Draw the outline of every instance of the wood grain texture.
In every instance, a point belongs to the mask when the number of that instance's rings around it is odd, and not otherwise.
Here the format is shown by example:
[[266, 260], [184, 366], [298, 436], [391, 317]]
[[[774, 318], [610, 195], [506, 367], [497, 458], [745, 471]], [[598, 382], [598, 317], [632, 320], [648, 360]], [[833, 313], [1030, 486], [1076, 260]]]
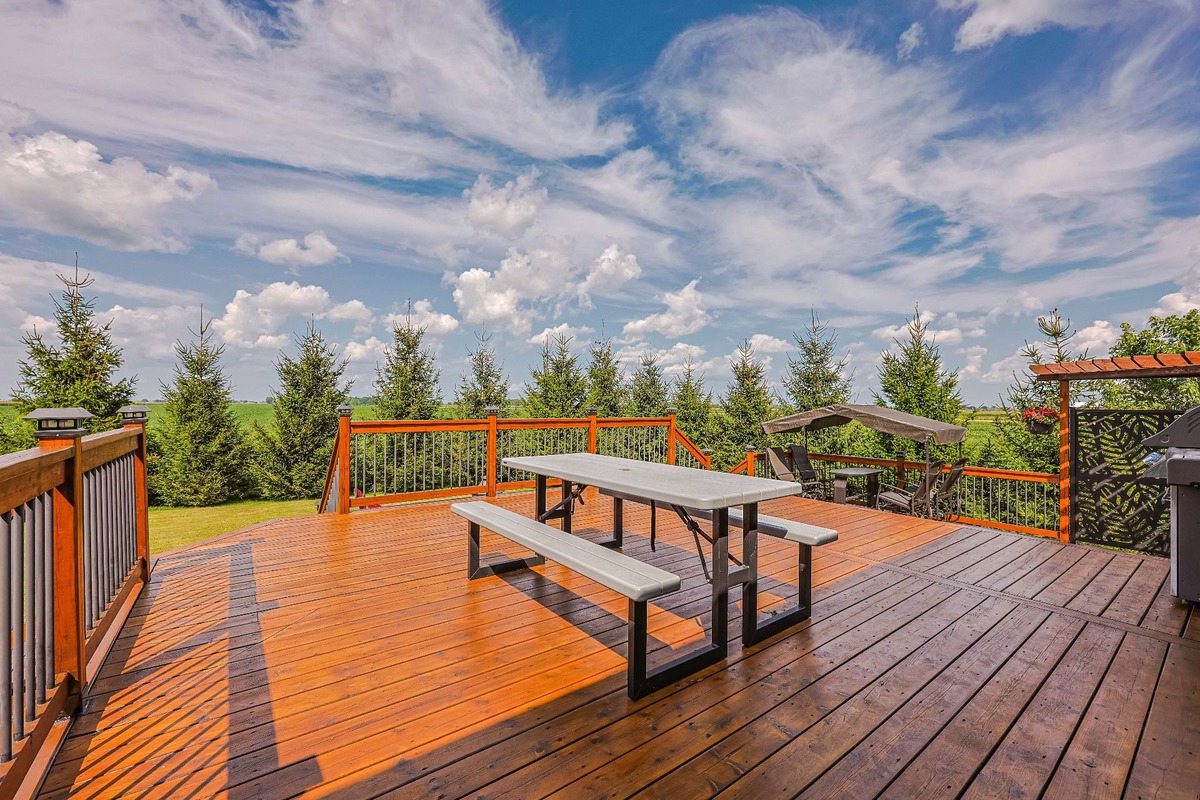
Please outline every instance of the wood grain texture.
[[[1200, 745], [1195, 675], [1200, 645], [1187, 637], [1188, 611], [1165, 595], [1161, 560], [796, 498], [764, 502], [763, 513], [838, 529], [839, 541], [814, 550], [814, 607], [811, 619], [748, 650], [734, 637], [727, 660], [636, 702], [625, 696], [625, 599], [556, 564], [469, 582], [464, 577], [466, 526], [441, 503], [279, 521], [173, 553], [160, 560], [109, 655], [43, 789], [43, 798], [192, 797], [262, 798], [591, 797], [789, 797], [1120, 796], [1186, 796], [1196, 775], [1186, 756]], [[657, 552], [648, 549], [649, 509], [631, 504], [625, 508], [625, 552], [683, 577], [682, 589], [650, 607], [651, 659], [700, 643], [709, 624], [709, 593], [690, 536], [673, 515], [659, 515]], [[763, 613], [793, 601], [797, 579], [795, 549], [783, 541], [759, 540]], [[611, 535], [611, 506], [588, 498], [575, 517], [577, 534], [597, 540]], [[520, 548], [484, 533], [485, 555], [521, 556]], [[504, 494], [496, 503], [529, 515], [532, 495]], [[730, 627], [740, 626], [740, 588], [731, 590]]]

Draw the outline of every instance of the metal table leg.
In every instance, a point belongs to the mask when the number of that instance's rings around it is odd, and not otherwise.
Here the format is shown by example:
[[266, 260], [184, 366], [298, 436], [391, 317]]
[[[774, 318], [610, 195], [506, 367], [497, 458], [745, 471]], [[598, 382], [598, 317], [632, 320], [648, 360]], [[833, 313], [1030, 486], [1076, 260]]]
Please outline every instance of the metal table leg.
[[743, 609], [742, 636], [743, 646], [750, 646], [809, 618], [811, 611], [811, 546], [799, 543], [798, 605], [788, 611], [777, 613], [765, 623], [758, 620], [758, 582], [757, 567], [758, 561], [757, 544], [758, 508], [756, 502], [743, 505], [743, 560], [749, 573], [743, 585]]

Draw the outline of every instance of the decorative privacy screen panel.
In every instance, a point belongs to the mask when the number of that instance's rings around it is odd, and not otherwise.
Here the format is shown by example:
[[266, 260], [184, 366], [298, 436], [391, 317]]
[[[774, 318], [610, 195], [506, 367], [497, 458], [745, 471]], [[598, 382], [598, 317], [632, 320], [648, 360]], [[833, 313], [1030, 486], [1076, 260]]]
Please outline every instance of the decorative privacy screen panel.
[[1141, 441], [1165, 427], [1184, 412], [1177, 411], [1071, 409], [1071, 525], [1075, 539], [1081, 542], [1132, 549], [1151, 554], [1168, 555], [1169, 504], [1165, 496], [1165, 481], [1142, 478], [1147, 465], [1143, 460], [1150, 450], [1141, 446]]

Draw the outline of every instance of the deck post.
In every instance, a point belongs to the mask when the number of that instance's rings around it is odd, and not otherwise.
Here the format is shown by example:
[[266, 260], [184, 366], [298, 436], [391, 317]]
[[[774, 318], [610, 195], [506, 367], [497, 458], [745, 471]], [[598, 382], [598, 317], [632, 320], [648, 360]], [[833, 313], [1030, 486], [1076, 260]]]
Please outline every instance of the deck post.
[[146, 406], [126, 406], [119, 410], [122, 417], [122, 428], [139, 431], [138, 446], [134, 453], [135, 531], [137, 566], [141, 582], [148, 583], [150, 575], [150, 557], [148, 530], [147, 442], [146, 428], [149, 410]]
[[598, 409], [594, 407], [587, 408], [588, 420], [588, 452], [594, 454], [598, 452], [598, 424], [597, 415]]
[[336, 512], [340, 514], [348, 514], [350, 510], [351, 478], [350, 448], [352, 406], [346, 405], [340, 405], [337, 409], [339, 416], [339, 429], [337, 442], [338, 456], [337, 486], [338, 498]]
[[756, 472], [756, 465], [757, 457], [755, 449], [753, 446], [747, 446], [747, 454], [744, 462], [745, 470], [745, 474], [748, 476], [754, 476]]
[[488, 424], [487, 432], [486, 453], [487, 462], [486, 469], [486, 497], [495, 497], [497, 493], [497, 456], [498, 434], [497, 417], [499, 410], [499, 406], [486, 406], [485, 410]]
[[701, 451], [704, 455], [708, 457], [708, 469], [712, 470], [712, 458], [714, 451], [710, 448], [702, 448]]
[[72, 452], [64, 466], [64, 481], [54, 488], [52, 503], [52, 560], [54, 649], [53, 672], [64, 677], [68, 699], [65, 710], [72, 712], [77, 708], [86, 680], [86, 642], [83, 504], [84, 487], [82, 438], [86, 431], [82, 426], [82, 417], [71, 422], [64, 418], [55, 421], [56, 428], [50, 428], [45, 421], [57, 415], [53, 412], [67, 412], [75, 409], [39, 409], [29, 416], [38, 420], [37, 440], [40, 451], [52, 451], [70, 448]]
[[677, 428], [676, 421], [677, 409], [668, 407], [667, 412], [669, 420], [668, 426], [667, 445], [667, 463], [671, 465], [675, 465], [677, 460], [676, 449], [676, 434]]
[[1071, 539], [1070, 468], [1070, 381], [1064, 379], [1058, 383], [1059, 406], [1059, 540], [1068, 543]]

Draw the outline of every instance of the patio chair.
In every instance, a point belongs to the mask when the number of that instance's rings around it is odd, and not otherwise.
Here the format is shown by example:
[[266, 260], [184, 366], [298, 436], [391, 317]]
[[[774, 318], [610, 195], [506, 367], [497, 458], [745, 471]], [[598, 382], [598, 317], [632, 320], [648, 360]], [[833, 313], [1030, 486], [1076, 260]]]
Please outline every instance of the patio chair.
[[818, 473], [812, 465], [807, 449], [799, 444], [791, 443], [788, 448], [791, 457], [792, 469], [795, 478], [804, 488], [803, 496], [820, 499], [824, 494]]
[[933, 510], [941, 519], [946, 519], [953, 515], [957, 515], [958, 508], [957, 497], [957, 485], [962, 477], [967, 463], [966, 458], [960, 458], [952, 463], [948, 473], [938, 486], [933, 497]]
[[929, 513], [934, 490], [945, 465], [945, 461], [938, 461], [929, 465], [924, 475], [914, 491], [906, 491], [896, 486], [882, 484], [888, 491], [882, 491], [878, 497], [880, 507], [886, 510], [894, 510], [915, 516], [919, 516]]

